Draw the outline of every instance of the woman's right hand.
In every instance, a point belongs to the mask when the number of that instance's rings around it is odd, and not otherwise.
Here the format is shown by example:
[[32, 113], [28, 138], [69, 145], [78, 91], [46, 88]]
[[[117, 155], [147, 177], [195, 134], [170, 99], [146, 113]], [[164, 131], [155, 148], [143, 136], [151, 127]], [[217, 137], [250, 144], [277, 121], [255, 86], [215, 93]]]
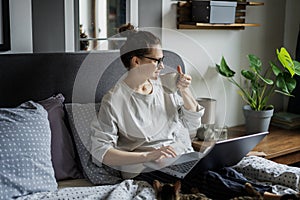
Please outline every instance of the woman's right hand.
[[113, 148], [108, 149], [103, 158], [102, 162], [107, 165], [112, 166], [116, 166], [129, 165], [143, 163], [153, 161], [158, 161], [161, 159], [169, 157], [176, 157], [176, 153], [173, 147], [169, 146], [161, 146], [163, 147], [146, 152], [131, 152], [120, 150]]
[[146, 162], [153, 161], [158, 161], [164, 158], [173, 157], [173, 158], [177, 156], [177, 155], [173, 147], [169, 146], [163, 146], [159, 148], [149, 152], [146, 152]]

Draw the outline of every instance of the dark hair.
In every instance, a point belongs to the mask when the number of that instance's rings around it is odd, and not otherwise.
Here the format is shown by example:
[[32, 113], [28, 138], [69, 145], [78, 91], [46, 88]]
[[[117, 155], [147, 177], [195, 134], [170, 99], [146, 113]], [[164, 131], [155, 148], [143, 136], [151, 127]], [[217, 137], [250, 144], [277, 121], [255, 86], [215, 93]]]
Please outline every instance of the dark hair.
[[128, 23], [120, 27], [119, 30], [120, 35], [124, 37], [127, 37], [127, 39], [120, 49], [120, 51], [121, 59], [125, 67], [129, 70], [130, 68], [130, 62], [133, 56], [142, 56], [151, 53], [151, 49], [156, 45], [161, 45], [161, 42], [159, 38], [150, 32], [137, 30], [132, 24]]

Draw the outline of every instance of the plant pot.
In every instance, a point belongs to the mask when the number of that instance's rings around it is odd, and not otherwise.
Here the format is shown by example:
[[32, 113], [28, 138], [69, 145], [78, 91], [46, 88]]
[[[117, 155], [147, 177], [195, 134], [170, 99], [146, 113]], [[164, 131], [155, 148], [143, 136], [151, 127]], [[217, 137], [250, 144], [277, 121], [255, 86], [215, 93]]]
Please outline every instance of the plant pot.
[[243, 111], [245, 119], [246, 133], [249, 134], [255, 133], [268, 131], [269, 129], [270, 122], [273, 115], [274, 109], [267, 110], [261, 111], [254, 111], [249, 105], [245, 105], [244, 107], [243, 105]]

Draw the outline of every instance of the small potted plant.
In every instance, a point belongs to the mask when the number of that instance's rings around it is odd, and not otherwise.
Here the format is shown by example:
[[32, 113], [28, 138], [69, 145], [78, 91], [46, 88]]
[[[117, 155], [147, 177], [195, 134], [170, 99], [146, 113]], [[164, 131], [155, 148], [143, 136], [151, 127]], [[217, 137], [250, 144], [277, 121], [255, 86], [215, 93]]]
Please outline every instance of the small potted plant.
[[244, 112], [246, 129], [247, 133], [259, 132], [268, 130], [271, 118], [273, 114], [274, 107], [268, 103], [272, 95], [276, 92], [288, 96], [292, 96], [292, 92], [296, 86], [296, 81], [294, 77], [295, 74], [300, 75], [300, 63], [292, 59], [290, 55], [284, 47], [276, 50], [277, 58], [276, 62], [269, 62], [269, 67], [263, 70], [261, 59], [252, 54], [248, 54], [249, 70], [243, 69], [241, 70], [241, 74], [249, 84], [250, 87], [244, 88], [234, 79], [235, 73], [228, 65], [224, 57], [222, 57], [220, 65], [216, 64], [216, 67], [219, 74], [225, 77], [232, 83], [239, 88], [239, 93], [247, 105], [243, 106], [243, 110]]

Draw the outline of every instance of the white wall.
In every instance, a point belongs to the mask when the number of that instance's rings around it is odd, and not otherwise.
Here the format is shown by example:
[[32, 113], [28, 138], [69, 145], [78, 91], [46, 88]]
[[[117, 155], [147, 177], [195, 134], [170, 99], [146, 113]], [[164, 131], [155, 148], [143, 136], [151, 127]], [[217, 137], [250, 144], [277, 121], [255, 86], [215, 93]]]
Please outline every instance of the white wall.
[[[273, 58], [275, 49], [283, 45], [294, 55], [295, 47], [299, 27], [300, 13], [297, 9], [300, 7], [300, 0], [260, 0], [266, 5], [255, 7], [247, 7], [247, 23], [260, 23], [261, 27], [249, 27], [244, 30], [180, 30], [176, 29], [176, 1], [164, 0], [162, 3], [162, 26], [164, 30], [162, 35], [164, 48], [168, 48], [180, 54], [184, 59], [187, 66], [187, 71], [193, 76], [193, 90], [196, 97], [211, 97], [217, 99], [217, 120], [221, 123], [224, 121], [229, 126], [243, 123], [243, 117], [241, 107], [243, 103], [237, 93], [237, 89], [217, 75], [214, 68], [215, 63], [219, 63], [221, 56], [224, 55], [229, 63], [234, 69], [239, 70], [241, 66], [247, 66], [246, 54], [253, 53], [263, 58], [264, 63]], [[15, 53], [32, 52], [32, 33], [31, 10], [31, 0], [10, 0], [11, 40], [12, 50], [4, 53]], [[281, 96], [276, 96], [273, 101], [278, 111], [284, 108], [284, 98]]]
[[74, 20], [74, 1], [72, 0], [65, 0], [65, 38], [65, 51], [68, 52], [74, 52], [75, 50], [75, 44], [74, 42], [75, 40], [74, 36], [75, 38], [74, 31], [75, 33]]
[[29, 53], [33, 51], [32, 34], [32, 23], [31, 0], [11, 0], [9, 1], [10, 7], [10, 22], [11, 44], [11, 51], [3, 52], [4, 53]]
[[[263, 6], [251, 7], [247, 6], [247, 15], [246, 22], [251, 23], [260, 23], [261, 27], [248, 27], [243, 30], [180, 30], [176, 29], [176, 2], [169, 0], [163, 0], [163, 44], [164, 48], [169, 48], [177, 52], [184, 58], [187, 65], [187, 71], [193, 76], [193, 90], [196, 97], [211, 97], [217, 99], [217, 123], [223, 124], [225, 122], [226, 125], [231, 126], [244, 123], [244, 120], [241, 107], [244, 104], [237, 92], [237, 88], [232, 85], [218, 75], [215, 70], [215, 63], [219, 63], [223, 54], [227, 60], [229, 65], [239, 73], [241, 66], [247, 67], [246, 55], [252, 53], [262, 58], [264, 63], [274, 58], [276, 48], [280, 48], [284, 43], [285, 1], [281, 0], [261, 0], [266, 4]], [[283, 97], [277, 96], [272, 102], [278, 111], [283, 108]]]

